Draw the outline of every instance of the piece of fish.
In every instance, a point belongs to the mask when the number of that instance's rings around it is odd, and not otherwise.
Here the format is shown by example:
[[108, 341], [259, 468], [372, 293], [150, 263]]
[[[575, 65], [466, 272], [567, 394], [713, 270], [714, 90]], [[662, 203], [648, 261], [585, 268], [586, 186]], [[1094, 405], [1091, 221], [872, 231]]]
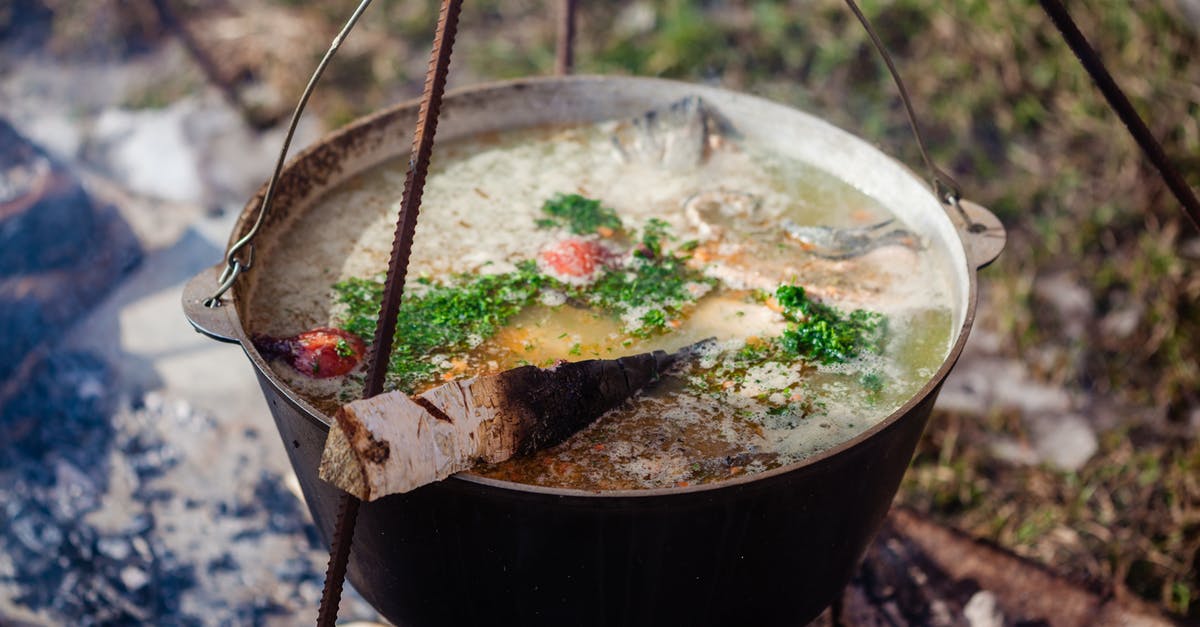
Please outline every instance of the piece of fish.
[[891, 219], [874, 224], [861, 227], [839, 228], [824, 226], [801, 226], [790, 220], [784, 219], [781, 224], [783, 230], [790, 237], [800, 242], [810, 254], [830, 260], [842, 260], [860, 256], [877, 248], [892, 245], [900, 245], [916, 250], [920, 248], [919, 237], [907, 230], [899, 228], [884, 231], [895, 221]]
[[671, 104], [651, 110], [640, 116], [621, 122], [612, 133], [611, 140], [620, 159], [626, 162], [659, 165], [671, 170], [685, 170], [696, 166], [703, 162], [710, 149], [720, 141], [721, 123], [698, 96], [688, 96]]
[[683, 204], [685, 218], [697, 229], [697, 233], [702, 241], [721, 239], [727, 229], [750, 231], [760, 230], [765, 217], [762, 211], [762, 198], [753, 194], [732, 190], [718, 189], [699, 192], [689, 197]]
[[495, 463], [557, 444], [662, 377], [673, 365], [713, 342], [706, 340], [672, 353], [657, 351], [617, 359], [564, 362], [549, 368], [523, 366], [500, 373], [450, 382], [413, 397], [395, 391], [344, 405], [335, 415], [319, 467], [320, 478], [368, 502], [389, 494], [406, 492], [470, 468], [478, 462]]

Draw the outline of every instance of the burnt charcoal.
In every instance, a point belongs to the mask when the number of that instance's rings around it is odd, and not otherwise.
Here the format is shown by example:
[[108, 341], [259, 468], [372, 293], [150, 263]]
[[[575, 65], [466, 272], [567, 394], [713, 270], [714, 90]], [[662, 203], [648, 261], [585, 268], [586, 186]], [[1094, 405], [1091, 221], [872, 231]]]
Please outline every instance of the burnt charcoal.
[[[320, 546], [314, 526], [308, 523], [301, 501], [285, 489], [282, 476], [266, 470], [249, 476], [251, 493], [221, 500], [180, 494], [166, 474], [181, 463], [185, 455], [165, 434], [177, 429], [196, 430], [216, 428], [212, 420], [185, 403], [144, 402], [138, 412], [116, 407], [113, 370], [104, 361], [88, 353], [53, 354], [32, 368], [17, 396], [0, 412], [0, 552], [6, 559], [0, 582], [14, 605], [44, 615], [54, 624], [84, 625], [201, 624], [260, 624], [296, 607], [280, 604], [314, 602], [322, 573], [305, 555], [279, 564], [275, 588], [253, 601], [223, 602], [206, 588], [214, 578], [225, 581], [235, 577], [261, 540], [287, 537], [301, 550]], [[204, 557], [196, 558], [192, 548], [173, 550], [175, 519], [168, 514], [176, 505], [186, 505], [192, 515], [215, 518], [224, 545], [209, 553], [204, 538], [198, 538]], [[114, 519], [108, 498], [127, 499]], [[88, 522], [104, 506], [103, 530]], [[203, 611], [185, 615], [184, 600]]]
[[95, 221], [96, 207], [75, 177], [38, 147], [23, 137], [4, 119], [0, 117], [0, 277], [64, 267], [77, 261], [87, 254]]
[[52, 517], [45, 512], [30, 509], [23, 512], [11, 521], [9, 525], [10, 531], [20, 547], [29, 552], [40, 555], [42, 560], [58, 553], [64, 539], [62, 534]]
[[180, 453], [172, 447], [164, 446], [160, 443], [147, 440], [145, 435], [139, 434], [127, 442], [123, 442], [119, 445], [128, 462], [140, 480], [145, 481], [161, 475], [165, 472], [179, 463]]
[[4, 41], [6, 45], [19, 50], [31, 50], [41, 46], [47, 39], [53, 23], [53, 10], [42, 0], [7, 0], [4, 4], [0, 4], [0, 41]]
[[230, 572], [236, 571], [239, 567], [237, 562], [230, 553], [225, 552], [218, 558], [209, 562], [207, 566], [208, 573], [211, 573], [223, 571]]
[[146, 437], [118, 437], [111, 418], [115, 409], [111, 393], [114, 377], [108, 364], [88, 353], [58, 353], [38, 364], [20, 394], [0, 412], [0, 485], [4, 485], [0, 510], [0, 550], [9, 556], [15, 570], [12, 580], [19, 585], [16, 602], [35, 611], [47, 611], [67, 625], [144, 624], [159, 616], [177, 616], [179, 592], [196, 584], [190, 566], [180, 564], [172, 554], [154, 546], [155, 519], [149, 512], [136, 515], [120, 532], [102, 534], [86, 522], [88, 513], [97, 510], [108, 487], [108, 459], [118, 444], [130, 446], [135, 455], [160, 466], [170, 453], [147, 454], [165, 446]]
[[[39, 344], [48, 334], [47, 316], [42, 301], [27, 294], [22, 294], [15, 297], [5, 297], [5, 291], [19, 293], [17, 289], [5, 290], [2, 279], [0, 279], [0, 350], [8, 355], [25, 356]], [[0, 380], [7, 380], [14, 373], [21, 362], [16, 359], [0, 360]]]
[[101, 493], [92, 479], [78, 468], [65, 460], [59, 460], [54, 464], [55, 472], [55, 487], [50, 505], [56, 520], [69, 520], [77, 518], [98, 507]]
[[274, 569], [274, 573], [280, 581], [288, 583], [297, 583], [314, 578], [318, 575], [312, 566], [311, 561], [297, 557], [288, 559]]
[[52, 453], [79, 468], [94, 468], [98, 460], [97, 453], [111, 449], [114, 433], [108, 419], [114, 400], [106, 393], [113, 385], [114, 376], [109, 366], [96, 356], [88, 353], [67, 352], [54, 354], [37, 365], [29, 383], [16, 398], [0, 410], [0, 432], [8, 436], [0, 439], [0, 469], [21, 460], [45, 461]]
[[250, 529], [245, 529], [234, 534], [232, 538], [234, 542], [242, 542], [250, 540], [257, 540], [261, 538], [265, 535], [265, 530], [258, 528], [248, 528]]
[[278, 475], [264, 472], [260, 476], [254, 488], [255, 503], [262, 507], [267, 513], [268, 530], [273, 533], [291, 534], [304, 532], [308, 526], [299, 500], [284, 487], [284, 483]]

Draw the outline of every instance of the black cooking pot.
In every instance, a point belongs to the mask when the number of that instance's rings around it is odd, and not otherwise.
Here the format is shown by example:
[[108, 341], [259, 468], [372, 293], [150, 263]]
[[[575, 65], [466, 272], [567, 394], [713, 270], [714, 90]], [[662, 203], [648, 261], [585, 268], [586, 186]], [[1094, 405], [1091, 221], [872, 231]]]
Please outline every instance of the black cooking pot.
[[[975, 314], [975, 271], [1000, 254], [1005, 231], [988, 211], [965, 201], [960, 211], [948, 211], [916, 176], [866, 143], [812, 116], [757, 98], [708, 87], [653, 79], [577, 77], [525, 80], [469, 89], [446, 95], [439, 130], [439, 141], [550, 123], [584, 123], [631, 116], [697, 94], [742, 135], [830, 172], [884, 203], [946, 263], [954, 282], [956, 337], [943, 365], [915, 396], [883, 421], [850, 441], [804, 461], [768, 472], [690, 487], [597, 493], [517, 484], [464, 473], [438, 483], [361, 505], [348, 576], [355, 588], [387, 618], [400, 625], [803, 625], [821, 612], [847, 582], [860, 556], [883, 520], [945, 378], [961, 352]], [[251, 359], [320, 535], [329, 541], [340, 491], [316, 478], [330, 419], [287, 387], [252, 345], [245, 323], [255, 311], [254, 270], [241, 277], [220, 308], [205, 308], [201, 302], [216, 290], [219, 267], [203, 271], [184, 288], [184, 308], [195, 329], [216, 339], [239, 343]], [[259, 234], [255, 265], [269, 265], [287, 221], [348, 177], [407, 150], [418, 104], [412, 101], [364, 119], [332, 135], [293, 160], [283, 173], [272, 210]], [[263, 191], [247, 205], [231, 240], [249, 232]]]

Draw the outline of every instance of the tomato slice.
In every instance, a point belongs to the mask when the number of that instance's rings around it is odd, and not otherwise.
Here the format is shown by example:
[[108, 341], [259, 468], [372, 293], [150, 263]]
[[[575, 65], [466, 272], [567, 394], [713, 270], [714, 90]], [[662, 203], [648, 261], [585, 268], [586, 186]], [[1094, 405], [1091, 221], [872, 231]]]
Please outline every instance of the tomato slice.
[[586, 282], [596, 278], [597, 272], [614, 256], [608, 250], [596, 241], [571, 238], [554, 243], [540, 252], [539, 261], [544, 270], [560, 279], [575, 283]]
[[356, 335], [340, 329], [325, 327], [321, 327], [286, 338], [254, 337], [254, 344], [264, 356], [288, 359], [293, 367], [301, 373], [314, 378], [331, 378], [345, 375], [354, 369], [364, 356], [366, 347], [364, 341]]

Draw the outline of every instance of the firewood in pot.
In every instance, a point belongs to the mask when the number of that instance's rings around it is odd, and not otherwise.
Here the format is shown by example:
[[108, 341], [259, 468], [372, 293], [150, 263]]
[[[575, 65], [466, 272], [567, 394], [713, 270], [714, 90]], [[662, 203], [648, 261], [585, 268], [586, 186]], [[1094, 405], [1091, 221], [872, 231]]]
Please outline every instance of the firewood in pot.
[[411, 490], [468, 469], [478, 462], [495, 463], [557, 444], [659, 379], [667, 370], [710, 340], [670, 353], [658, 351], [615, 359], [563, 362], [549, 368], [523, 366], [500, 373], [450, 382], [412, 397], [396, 391], [347, 404], [336, 413], [325, 447], [319, 469], [320, 478], [366, 501]]

